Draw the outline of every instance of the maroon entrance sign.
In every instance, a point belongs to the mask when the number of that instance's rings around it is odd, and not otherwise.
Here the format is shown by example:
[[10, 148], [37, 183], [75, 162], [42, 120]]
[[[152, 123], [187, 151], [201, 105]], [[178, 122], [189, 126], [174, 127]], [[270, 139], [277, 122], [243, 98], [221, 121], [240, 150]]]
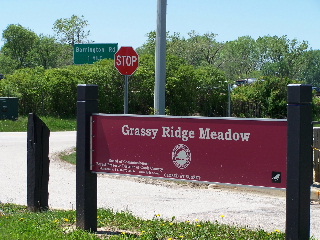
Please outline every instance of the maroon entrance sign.
[[127, 116], [97, 114], [92, 116], [92, 145], [91, 170], [98, 173], [121, 174], [137, 176], [163, 178], [194, 181], [248, 185], [281, 188], [286, 188], [287, 122], [283, 120], [256, 120], [230, 119], [179, 117], [157, 117], [133, 115]]
[[137, 69], [139, 65], [139, 57], [136, 51], [131, 47], [121, 47], [117, 53], [115, 55], [115, 66], [122, 75], [132, 75]]

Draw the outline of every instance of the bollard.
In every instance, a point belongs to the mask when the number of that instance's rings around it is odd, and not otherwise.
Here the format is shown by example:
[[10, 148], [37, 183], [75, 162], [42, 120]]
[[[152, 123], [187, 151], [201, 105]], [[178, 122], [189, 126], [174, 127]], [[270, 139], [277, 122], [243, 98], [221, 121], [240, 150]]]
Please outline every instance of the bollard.
[[307, 240], [310, 236], [310, 189], [313, 180], [312, 143], [312, 89], [311, 85], [291, 84], [288, 87], [288, 137], [287, 170], [287, 183], [286, 206], [286, 240]]
[[91, 173], [90, 168], [90, 118], [92, 114], [98, 112], [98, 85], [78, 85], [77, 118], [77, 132], [76, 153], [77, 151], [76, 160], [77, 161], [76, 168], [76, 212], [77, 219], [76, 226], [84, 230], [97, 231], [97, 176], [95, 173]]

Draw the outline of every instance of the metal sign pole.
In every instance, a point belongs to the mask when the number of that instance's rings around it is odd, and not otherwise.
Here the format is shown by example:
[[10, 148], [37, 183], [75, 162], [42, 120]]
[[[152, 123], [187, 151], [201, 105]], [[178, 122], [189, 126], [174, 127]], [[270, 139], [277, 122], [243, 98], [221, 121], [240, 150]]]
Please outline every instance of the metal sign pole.
[[125, 77], [124, 93], [124, 114], [128, 114], [128, 81], [129, 75], [124, 75]]
[[167, 0], [158, 0], [157, 15], [157, 23], [156, 44], [155, 77], [154, 103], [154, 110], [156, 115], [165, 115], [165, 93], [166, 85], [165, 87], [166, 81], [166, 14]]

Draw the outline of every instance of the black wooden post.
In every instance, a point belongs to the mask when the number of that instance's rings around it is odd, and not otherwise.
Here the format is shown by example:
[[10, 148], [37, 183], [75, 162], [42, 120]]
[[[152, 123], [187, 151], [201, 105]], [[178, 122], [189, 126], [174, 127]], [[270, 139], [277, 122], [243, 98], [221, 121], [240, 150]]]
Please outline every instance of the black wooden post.
[[77, 118], [77, 137], [76, 150], [77, 154], [76, 159], [77, 162], [76, 167], [76, 205], [77, 227], [84, 230], [95, 231], [97, 230], [97, 175], [90, 172], [90, 116], [94, 113], [98, 112], [98, 85], [78, 85]]
[[288, 87], [288, 132], [287, 175], [286, 211], [286, 240], [307, 240], [310, 236], [310, 188], [313, 181], [312, 144], [312, 99], [312, 89], [311, 85], [291, 84]]
[[49, 141], [50, 131], [43, 121], [34, 114], [30, 112], [28, 119], [27, 144], [27, 205], [29, 210], [34, 212], [48, 209], [48, 200], [49, 164]]

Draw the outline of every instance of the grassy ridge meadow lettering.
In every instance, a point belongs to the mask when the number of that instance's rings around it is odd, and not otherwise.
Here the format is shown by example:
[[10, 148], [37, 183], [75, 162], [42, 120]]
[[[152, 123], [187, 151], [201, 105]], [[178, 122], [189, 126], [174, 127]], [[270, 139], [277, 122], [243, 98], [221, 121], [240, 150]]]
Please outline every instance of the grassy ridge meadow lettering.
[[[235, 132], [231, 129], [226, 129], [228, 130], [224, 132], [218, 131], [214, 131], [209, 128], [199, 128], [198, 131], [192, 130], [182, 129], [182, 127], [178, 127], [176, 128], [172, 126], [170, 127], [161, 127], [161, 129], [132, 127], [126, 124], [122, 126], [121, 130], [123, 135], [128, 136], [134, 136], [149, 137], [153, 140], [156, 138], [159, 131], [159, 137], [166, 138], [179, 138], [183, 141], [188, 141], [189, 139], [193, 139], [197, 137], [200, 139], [205, 139], [235, 141], [249, 141], [250, 133], [242, 133]], [[195, 133], [198, 132], [198, 135]]]

